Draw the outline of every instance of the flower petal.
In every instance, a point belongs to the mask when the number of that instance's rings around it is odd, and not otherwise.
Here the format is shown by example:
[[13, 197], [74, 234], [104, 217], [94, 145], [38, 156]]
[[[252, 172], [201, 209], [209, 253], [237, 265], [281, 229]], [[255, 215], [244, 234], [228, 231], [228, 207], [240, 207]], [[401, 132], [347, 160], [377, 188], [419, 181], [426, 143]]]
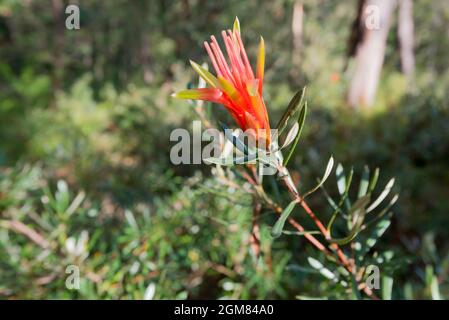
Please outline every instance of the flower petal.
[[252, 79], [254, 80], [250, 80], [246, 85], [249, 96], [255, 96], [257, 93], [259, 85], [259, 79]]
[[234, 32], [234, 37], [235, 35], [238, 44], [239, 50], [240, 48], [240, 53], [244, 62], [248, 78], [248, 79], [252, 79], [254, 78], [254, 74], [253, 72], [247, 56], [246, 51], [241, 38], [240, 33], [238, 33]]
[[264, 40], [261, 36], [258, 50], [257, 63], [256, 72], [256, 76], [259, 80], [259, 93], [262, 94], [262, 86], [264, 75], [265, 54], [265, 49]]
[[212, 87], [214, 88], [218, 88], [221, 86], [220, 85], [217, 78], [207, 70], [198, 64], [191, 60], [190, 61], [190, 62], [193, 68], [199, 75], [202, 78]]
[[172, 94], [172, 97], [180, 99], [201, 100], [209, 101], [217, 103], [221, 103], [222, 101], [222, 91], [218, 89], [214, 88], [202, 88], [198, 89], [182, 90], [176, 93]]
[[244, 102], [243, 98], [234, 86], [229, 81], [222, 77], [218, 77], [218, 80], [221, 86], [226, 94], [233, 103], [238, 106], [243, 106]]

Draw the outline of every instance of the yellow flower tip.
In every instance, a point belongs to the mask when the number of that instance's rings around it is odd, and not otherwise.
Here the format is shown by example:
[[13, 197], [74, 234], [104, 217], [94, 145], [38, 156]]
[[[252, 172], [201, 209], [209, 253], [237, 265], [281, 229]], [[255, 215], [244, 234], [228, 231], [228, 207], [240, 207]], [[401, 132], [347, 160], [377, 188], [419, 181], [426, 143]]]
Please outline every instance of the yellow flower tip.
[[265, 47], [264, 40], [263, 36], [260, 36], [259, 49], [260, 50], [264, 51], [263, 52], [264, 55], [265, 53]]
[[233, 26], [233, 32], [235, 33], [239, 33], [240, 35], [240, 23], [238, 18], [236, 15], [235, 20]]
[[170, 95], [172, 98], [177, 98], [177, 93], [175, 92]]
[[256, 76], [261, 82], [258, 84], [261, 86], [263, 79], [264, 74], [265, 56], [265, 49], [264, 40], [262, 36], [260, 36], [260, 40], [257, 57], [256, 70]]

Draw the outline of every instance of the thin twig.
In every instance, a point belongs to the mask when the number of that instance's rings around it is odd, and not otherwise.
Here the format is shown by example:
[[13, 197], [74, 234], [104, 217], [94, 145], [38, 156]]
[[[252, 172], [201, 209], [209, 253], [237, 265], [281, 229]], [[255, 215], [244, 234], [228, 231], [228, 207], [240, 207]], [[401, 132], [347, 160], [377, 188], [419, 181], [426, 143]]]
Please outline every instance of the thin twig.
[[20, 221], [16, 220], [3, 220], [2, 222], [1, 220], [1, 225], [6, 228], [10, 229], [16, 232], [24, 235], [39, 246], [44, 249], [48, 248], [50, 244], [49, 243], [43, 236]]

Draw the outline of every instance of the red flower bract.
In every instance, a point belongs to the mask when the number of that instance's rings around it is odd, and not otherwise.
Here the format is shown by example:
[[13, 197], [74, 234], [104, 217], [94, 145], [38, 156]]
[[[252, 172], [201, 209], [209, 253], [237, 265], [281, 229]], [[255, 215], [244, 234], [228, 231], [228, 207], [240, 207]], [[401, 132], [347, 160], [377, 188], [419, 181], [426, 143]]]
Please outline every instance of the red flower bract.
[[268, 116], [265, 104], [262, 95], [262, 86], [264, 74], [264, 42], [262, 36], [259, 45], [256, 69], [256, 75], [254, 75], [241, 38], [238, 19], [236, 19], [233, 30], [222, 31], [222, 36], [228, 59], [226, 59], [215, 37], [211, 35], [211, 43], [204, 42], [205, 47], [214, 68], [217, 76], [215, 76], [195, 62], [190, 61], [192, 66], [210, 87], [180, 91], [172, 96], [183, 99], [202, 100], [214, 102], [225, 106], [240, 128], [244, 131], [250, 129], [254, 130], [257, 140], [264, 139], [269, 147], [270, 139], [270, 128]]

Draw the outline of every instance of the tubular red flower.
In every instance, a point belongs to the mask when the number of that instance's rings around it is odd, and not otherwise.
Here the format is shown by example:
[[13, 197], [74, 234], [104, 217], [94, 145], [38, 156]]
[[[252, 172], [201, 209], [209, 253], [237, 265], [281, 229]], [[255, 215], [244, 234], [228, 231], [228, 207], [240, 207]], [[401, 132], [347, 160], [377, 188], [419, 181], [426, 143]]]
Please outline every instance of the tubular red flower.
[[242, 130], [253, 129], [256, 134], [257, 140], [261, 139], [265, 139], [268, 147], [270, 143], [270, 128], [267, 110], [262, 95], [262, 85], [264, 74], [264, 42], [261, 37], [257, 58], [256, 73], [255, 77], [242, 41], [239, 28], [232, 30], [222, 31], [222, 36], [227, 55], [226, 59], [216, 38], [213, 35], [210, 42], [205, 41], [204, 46], [209, 56], [217, 76], [215, 76], [191, 60], [192, 66], [211, 88], [204, 88], [188, 90], [184, 90], [174, 94], [174, 97], [183, 99], [202, 100], [209, 101], [224, 105]]

